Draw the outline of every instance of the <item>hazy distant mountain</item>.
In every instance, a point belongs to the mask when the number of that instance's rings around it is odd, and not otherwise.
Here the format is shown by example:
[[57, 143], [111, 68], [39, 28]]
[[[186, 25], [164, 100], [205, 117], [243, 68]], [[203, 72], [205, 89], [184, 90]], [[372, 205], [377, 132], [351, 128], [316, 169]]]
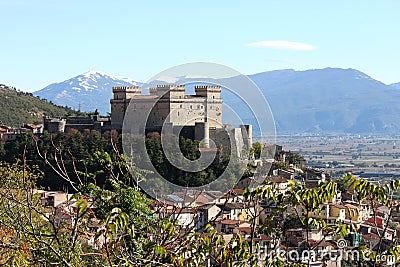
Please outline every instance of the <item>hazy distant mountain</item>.
[[390, 85], [390, 86], [400, 89], [400, 81], [399, 83], [395, 83]]
[[393, 90], [391, 86], [386, 85], [357, 70], [351, 69], [325, 68], [327, 69], [305, 70], [307, 71], [281, 70], [255, 74], [249, 76], [260, 88], [269, 102], [274, 115], [278, 131], [282, 132], [352, 132], [356, 133], [397, 132], [400, 128], [400, 91]]
[[[393, 86], [386, 85], [355, 69], [326, 68], [305, 71], [283, 70], [271, 71], [255, 74], [249, 76], [259, 87], [270, 104], [278, 132], [298, 133], [303, 132], [318, 132], [322, 133], [333, 132], [358, 133], [398, 133], [400, 129], [400, 90], [393, 90]], [[82, 111], [93, 111], [97, 108], [104, 115], [111, 110], [109, 101], [112, 97], [112, 86], [128, 86], [138, 83], [131, 80], [114, 77], [103, 72], [92, 71], [63, 82], [50, 85], [34, 94], [60, 105], [78, 108], [79, 102]], [[250, 119], [249, 111], [233, 97], [223, 91], [224, 100], [228, 105], [233, 106]], [[183, 78], [176, 82], [178, 83], [191, 80]]]
[[104, 72], [98, 71], [90, 71], [81, 75], [80, 75], [59, 83], [51, 84], [40, 90], [33, 93], [33, 94], [49, 100], [58, 105], [71, 107], [77, 109], [88, 112], [98, 110], [103, 115], [110, 111], [110, 100], [112, 97], [112, 86], [127, 86], [136, 85], [137, 83], [131, 79], [112, 76]]

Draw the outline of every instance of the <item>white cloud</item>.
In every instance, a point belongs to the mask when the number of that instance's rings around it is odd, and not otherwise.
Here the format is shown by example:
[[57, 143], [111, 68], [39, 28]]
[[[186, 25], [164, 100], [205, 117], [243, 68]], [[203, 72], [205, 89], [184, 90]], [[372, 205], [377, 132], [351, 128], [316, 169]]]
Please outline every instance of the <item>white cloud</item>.
[[258, 41], [260, 42], [255, 42], [247, 44], [245, 45], [248, 46], [262, 48], [266, 48], [282, 50], [289, 50], [310, 51], [315, 50], [318, 48], [317, 47], [307, 44], [298, 42], [284, 41]]

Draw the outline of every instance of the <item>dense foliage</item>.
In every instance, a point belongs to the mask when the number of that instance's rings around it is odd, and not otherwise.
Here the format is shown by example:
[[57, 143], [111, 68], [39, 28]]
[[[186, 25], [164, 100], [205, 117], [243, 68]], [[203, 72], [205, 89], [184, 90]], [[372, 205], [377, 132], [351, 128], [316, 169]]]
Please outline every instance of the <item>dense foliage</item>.
[[[86, 173], [96, 172], [99, 168], [98, 164], [92, 160], [94, 152], [98, 151], [102, 152], [106, 151], [114, 157], [114, 151], [113, 144], [120, 147], [120, 137], [116, 131], [107, 132], [102, 135], [96, 131], [85, 130], [83, 133], [73, 129], [66, 133], [51, 134], [44, 132], [39, 138], [30, 133], [25, 133], [18, 136], [16, 141], [3, 143], [0, 142], [0, 160], [7, 162], [15, 162], [23, 156], [29, 166], [37, 165], [44, 171], [44, 177], [39, 181], [39, 185], [48, 188], [55, 190], [59, 190], [68, 188], [71, 189], [70, 185], [62, 179], [54, 179], [54, 176], [60, 176], [61, 173], [57, 172], [46, 164], [46, 161], [55, 161], [56, 165], [62, 166], [62, 176], [71, 175], [73, 181], [78, 183], [79, 179], [88, 179], [85, 175], [81, 178], [74, 173], [76, 169]], [[105, 179], [104, 175], [99, 175], [96, 181], [91, 181], [97, 184], [103, 184]]]
[[[44, 170], [45, 176], [40, 182], [40, 186], [49, 187], [55, 189], [62, 189], [69, 185], [57, 179], [53, 179], [53, 175], [58, 175], [43, 162], [46, 160], [53, 160], [58, 156], [59, 162], [64, 161], [65, 173], [73, 173], [75, 169], [84, 170], [89, 173], [94, 172], [98, 169], [98, 165], [93, 159], [93, 154], [97, 151], [109, 153], [113, 157], [117, 153], [122, 153], [121, 137], [116, 130], [106, 132], [102, 134], [94, 130], [86, 130], [82, 132], [73, 129], [66, 133], [50, 134], [46, 132], [42, 134], [39, 138], [29, 133], [25, 133], [18, 136], [15, 142], [0, 143], [0, 161], [14, 162], [24, 154], [28, 164], [33, 165], [38, 165]], [[203, 171], [197, 172], [185, 172], [174, 166], [169, 162], [164, 153], [162, 148], [160, 136], [155, 134], [151, 134], [146, 139], [146, 143], [148, 154], [154, 167], [163, 177], [176, 184], [183, 186], [197, 186], [209, 183], [224, 172], [229, 162], [229, 157], [220, 150], [213, 162], [208, 168]], [[185, 157], [190, 160], [194, 160], [198, 158], [200, 154], [199, 149], [199, 142], [190, 139], [180, 138], [179, 140], [180, 150]], [[105, 179], [104, 175], [99, 175], [96, 179], [95, 183], [101, 185]], [[72, 165], [72, 159], [74, 163], [75, 166]], [[73, 181], [77, 182], [77, 178]]]
[[42, 121], [44, 115], [49, 116], [80, 115], [81, 113], [70, 108], [66, 107], [57, 106], [51, 103], [33, 96], [31, 93], [27, 93], [11, 89], [0, 88], [0, 121], [6, 125], [15, 127], [19, 127], [24, 124]]
[[[155, 168], [160, 174], [163, 177], [177, 185], [184, 186], [200, 186], [212, 182], [224, 172], [229, 162], [230, 158], [220, 150], [218, 152], [211, 165], [202, 171], [196, 172], [190, 172], [184, 171], [170, 163], [165, 154], [161, 142], [160, 135], [150, 135], [146, 140], [146, 146], [152, 163]], [[180, 136], [179, 141], [180, 152], [184, 155], [184, 157], [192, 161], [194, 161], [200, 157], [199, 146], [199, 141], [195, 141], [181, 137]]]

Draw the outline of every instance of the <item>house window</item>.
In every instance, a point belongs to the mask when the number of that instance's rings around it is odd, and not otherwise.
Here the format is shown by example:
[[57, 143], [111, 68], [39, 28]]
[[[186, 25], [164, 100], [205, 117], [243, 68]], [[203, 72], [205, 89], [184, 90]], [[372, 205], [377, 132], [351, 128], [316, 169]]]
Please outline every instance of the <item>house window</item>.
[[225, 232], [226, 228], [227, 227], [223, 224], [221, 227], [221, 232]]

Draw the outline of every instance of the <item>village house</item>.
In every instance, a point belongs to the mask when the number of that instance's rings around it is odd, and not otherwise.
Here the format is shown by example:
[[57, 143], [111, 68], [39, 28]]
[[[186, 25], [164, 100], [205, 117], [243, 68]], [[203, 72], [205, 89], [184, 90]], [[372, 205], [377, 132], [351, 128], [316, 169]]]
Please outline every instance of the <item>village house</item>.
[[321, 212], [318, 214], [313, 214], [314, 217], [317, 217], [323, 219], [329, 224], [334, 224], [338, 222], [343, 222], [346, 218], [346, 207], [342, 205], [335, 203], [327, 203], [323, 204]]
[[322, 170], [317, 169], [313, 169], [307, 168], [303, 174], [304, 181], [307, 188], [312, 188], [316, 187], [327, 180], [326, 173]]
[[371, 210], [370, 211], [370, 206], [365, 204], [361, 205], [355, 202], [350, 201], [346, 201], [345, 200], [344, 205], [346, 208], [346, 220], [353, 222], [360, 223], [369, 219], [370, 218]]
[[196, 225], [196, 229], [199, 231], [204, 231], [207, 224], [214, 221], [220, 213], [222, 209], [215, 204], [213, 202], [212, 204], [208, 204], [201, 206], [200, 205], [197, 209], [197, 214], [195, 220]]
[[37, 190], [37, 193], [40, 194], [41, 204], [42, 206], [47, 207], [56, 207], [60, 205], [62, 203], [66, 202], [70, 199], [72, 195], [62, 191], [51, 191], [41, 190]]
[[196, 223], [195, 219], [197, 214], [197, 210], [198, 209], [189, 207], [185, 208], [178, 208], [172, 207], [167, 210], [168, 217], [171, 221], [175, 222], [179, 225], [188, 228], [195, 227]]
[[26, 124], [22, 127], [18, 128], [11, 127], [3, 124], [0, 121], [0, 141], [7, 142], [11, 141], [15, 141], [17, 138], [17, 136], [23, 133], [29, 133], [38, 134], [42, 133], [43, 129], [42, 125], [41, 124], [35, 125], [37, 124]]
[[249, 222], [238, 220], [225, 219], [221, 220], [214, 222], [215, 229], [220, 232], [226, 234], [232, 234], [234, 233], [236, 228], [241, 227], [250, 227], [250, 223]]

